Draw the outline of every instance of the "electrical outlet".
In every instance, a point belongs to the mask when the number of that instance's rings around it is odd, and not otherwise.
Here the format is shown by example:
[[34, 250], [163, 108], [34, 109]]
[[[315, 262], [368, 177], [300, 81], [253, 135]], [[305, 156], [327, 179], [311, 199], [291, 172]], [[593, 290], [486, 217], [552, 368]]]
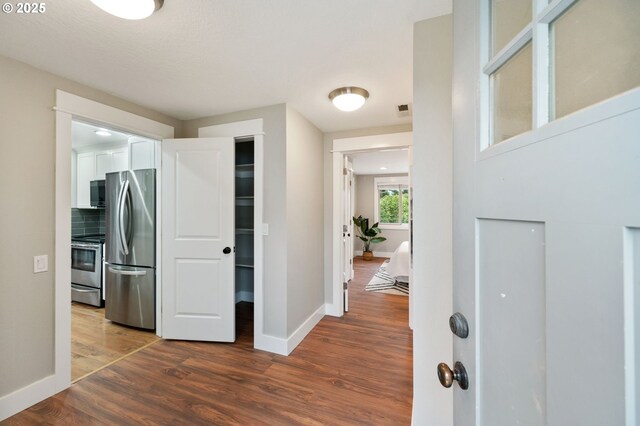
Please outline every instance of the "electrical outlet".
[[48, 255], [38, 255], [33, 258], [34, 273], [39, 273], [48, 271]]

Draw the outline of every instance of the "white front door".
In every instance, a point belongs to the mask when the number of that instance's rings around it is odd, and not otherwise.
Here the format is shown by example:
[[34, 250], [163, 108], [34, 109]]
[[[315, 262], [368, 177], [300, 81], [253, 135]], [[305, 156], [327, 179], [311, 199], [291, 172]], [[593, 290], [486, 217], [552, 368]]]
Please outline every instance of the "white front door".
[[234, 227], [234, 138], [201, 138], [197, 139], [167, 139], [162, 142], [162, 266], [163, 273], [162, 288], [162, 333], [164, 338], [173, 339], [231, 342], [235, 340]]
[[[509, 19], [521, 18], [533, 2], [494, 2], [494, 14], [489, 14], [489, 1], [459, 0], [454, 7], [454, 267], [453, 311], [463, 314], [469, 325], [468, 337], [454, 337], [453, 358], [446, 363], [462, 362], [468, 376], [468, 390], [461, 389], [462, 367], [454, 371], [454, 425], [636, 425], [638, 343], [633, 330], [639, 326], [637, 289], [640, 264], [637, 252], [640, 241], [640, 88], [632, 89], [556, 119], [552, 115], [565, 103], [598, 89], [598, 81], [612, 82], [595, 72], [581, 90], [565, 90], [583, 71], [580, 62], [601, 51], [571, 57], [571, 72], [560, 78], [565, 54], [578, 52], [583, 41], [565, 28], [607, 15], [584, 7], [607, 8], [610, 3], [580, 0], [573, 7], [581, 7], [560, 15], [558, 11], [572, 2], [554, 2], [553, 8], [535, 0], [529, 30], [517, 28], [488, 56], [490, 34], [498, 41], [501, 28], [490, 31], [490, 17], [500, 19], [501, 6], [525, 7], [522, 15], [511, 9]], [[547, 57], [552, 58], [557, 69], [549, 73]], [[615, 67], [605, 60], [604, 75]], [[548, 29], [553, 28], [555, 39], [548, 43]], [[611, 21], [595, 27], [609, 31]], [[565, 93], [563, 100], [546, 87], [555, 87], [555, 93]], [[561, 50], [562, 42], [572, 46], [567, 52]], [[631, 41], [637, 56], [637, 38]], [[442, 373], [443, 382], [452, 377]]]

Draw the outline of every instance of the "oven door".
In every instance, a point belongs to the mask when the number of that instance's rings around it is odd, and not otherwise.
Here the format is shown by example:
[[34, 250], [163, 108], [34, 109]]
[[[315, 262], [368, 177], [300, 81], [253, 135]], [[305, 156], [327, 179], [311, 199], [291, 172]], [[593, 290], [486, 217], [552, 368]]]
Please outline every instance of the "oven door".
[[102, 270], [102, 259], [100, 244], [95, 244], [72, 242], [71, 249], [71, 282], [77, 284], [97, 288], [101, 288]]

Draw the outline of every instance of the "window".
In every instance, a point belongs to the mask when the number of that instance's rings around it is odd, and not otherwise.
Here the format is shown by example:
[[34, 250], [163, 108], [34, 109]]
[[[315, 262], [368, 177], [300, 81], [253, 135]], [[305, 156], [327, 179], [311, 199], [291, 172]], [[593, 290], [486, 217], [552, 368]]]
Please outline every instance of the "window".
[[640, 38], [640, 0], [580, 0], [551, 23], [551, 56], [553, 97], [550, 105], [552, 118], [559, 118], [610, 97], [634, 88], [640, 85], [640, 50], [637, 45]]
[[375, 201], [374, 216], [374, 223], [378, 221], [381, 228], [392, 228], [407, 229], [409, 220], [409, 198], [408, 179], [405, 177], [384, 177], [384, 178], [374, 178]]
[[481, 113], [488, 118], [489, 126], [483, 130], [482, 149], [539, 128], [556, 119], [640, 86], [640, 51], [637, 46], [640, 35], [640, 0], [484, 0], [482, 13], [488, 26], [482, 40], [483, 81], [481, 91], [485, 100]]

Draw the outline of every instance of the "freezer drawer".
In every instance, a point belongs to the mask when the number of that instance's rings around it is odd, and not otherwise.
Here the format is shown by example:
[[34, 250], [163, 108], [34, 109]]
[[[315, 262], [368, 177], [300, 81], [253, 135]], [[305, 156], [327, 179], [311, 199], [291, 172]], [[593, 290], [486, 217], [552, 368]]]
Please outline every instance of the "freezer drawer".
[[106, 265], [106, 276], [105, 317], [114, 322], [135, 327], [147, 329], [155, 329], [155, 268], [134, 267], [115, 265]]
[[100, 288], [95, 288], [73, 284], [71, 286], [71, 300], [73, 301], [91, 305], [98, 307], [102, 307], [101, 306]]

